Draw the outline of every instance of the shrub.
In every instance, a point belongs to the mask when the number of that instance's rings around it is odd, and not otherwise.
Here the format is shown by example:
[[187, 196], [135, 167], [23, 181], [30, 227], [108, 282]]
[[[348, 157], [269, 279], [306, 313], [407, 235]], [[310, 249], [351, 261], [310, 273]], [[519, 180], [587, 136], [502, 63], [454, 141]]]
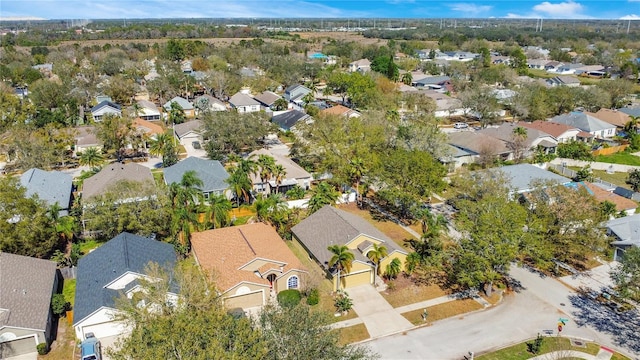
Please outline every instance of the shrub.
[[307, 304], [312, 306], [318, 304], [320, 299], [319, 298], [319, 293], [318, 289], [314, 288], [310, 290], [308, 295], [306, 301]]
[[54, 296], [53, 294], [51, 305], [53, 313], [58, 316], [64, 315], [66, 311], [70, 310], [70, 303], [66, 301], [66, 300], [63, 294], [55, 294]]
[[536, 339], [532, 342], [528, 342], [526, 343], [527, 347], [527, 351], [533, 354], [537, 354], [540, 352], [544, 338], [540, 335], [538, 335]]
[[39, 343], [36, 348], [38, 353], [38, 354], [42, 355], [46, 355], [48, 353], [49, 349], [46, 343]]
[[293, 307], [297, 305], [301, 300], [301, 295], [299, 291], [294, 289], [289, 289], [280, 292], [277, 296], [278, 303], [284, 307]]
[[353, 304], [347, 293], [343, 291], [339, 291], [334, 301], [334, 304], [337, 310], [338, 311], [342, 312], [346, 312], [350, 310], [351, 309]]

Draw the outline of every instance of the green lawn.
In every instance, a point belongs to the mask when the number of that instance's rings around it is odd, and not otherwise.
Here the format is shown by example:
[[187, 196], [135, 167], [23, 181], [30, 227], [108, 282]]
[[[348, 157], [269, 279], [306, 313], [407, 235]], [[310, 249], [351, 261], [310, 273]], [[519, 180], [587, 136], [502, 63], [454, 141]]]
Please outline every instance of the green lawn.
[[[542, 346], [540, 354], [556, 351], [569, 350], [581, 351], [592, 355], [596, 355], [601, 347], [598, 344], [592, 343], [586, 343], [586, 347], [578, 347], [572, 346], [568, 338], [559, 337], [545, 337]], [[493, 352], [474, 357], [478, 360], [525, 360], [535, 356], [537, 356], [528, 352], [526, 342], [525, 342]], [[614, 360], [623, 360], [628, 358], [616, 352], [612, 358]]]
[[614, 154], [597, 156], [594, 161], [600, 162], [618, 164], [637, 166], [640, 166], [640, 157], [624, 152], [620, 152]]
[[87, 240], [79, 243], [81, 253], [86, 255], [88, 253], [92, 250], [100, 246], [102, 244], [101, 243], [97, 241], [92, 239]]
[[166, 186], [165, 181], [164, 183], [163, 170], [161, 169], [152, 169], [151, 172], [154, 178], [157, 187], [158, 186], [160, 188], [165, 188]]
[[64, 281], [64, 284], [62, 293], [64, 296], [66, 301], [67, 301], [71, 304], [72, 308], [74, 304], [76, 285], [76, 279], [68, 279]]
[[[592, 170], [592, 174], [593, 172], [594, 177], [621, 187], [625, 188], [630, 189], [629, 185], [625, 183], [625, 182], [628, 177], [628, 173], [622, 172], [617, 172], [610, 174], [603, 170]], [[580, 170], [580, 167], [567, 167], [570, 169], [576, 171]]]

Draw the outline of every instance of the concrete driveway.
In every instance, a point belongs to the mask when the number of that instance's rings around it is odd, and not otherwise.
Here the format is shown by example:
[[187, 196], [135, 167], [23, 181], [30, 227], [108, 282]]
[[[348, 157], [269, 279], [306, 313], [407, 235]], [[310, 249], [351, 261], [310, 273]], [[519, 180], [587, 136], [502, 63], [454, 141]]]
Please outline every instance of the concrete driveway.
[[374, 338], [410, 329], [414, 326], [393, 308], [372, 285], [363, 285], [348, 289], [347, 292], [353, 301], [353, 308], [364, 323], [368, 331], [371, 338]]
[[583, 272], [576, 275], [570, 275], [559, 278], [561, 281], [576, 289], [581, 287], [588, 288], [597, 292], [599, 292], [604, 288], [613, 288], [613, 283], [610, 277], [610, 272], [620, 265], [618, 262], [612, 262], [594, 268], [588, 271]]

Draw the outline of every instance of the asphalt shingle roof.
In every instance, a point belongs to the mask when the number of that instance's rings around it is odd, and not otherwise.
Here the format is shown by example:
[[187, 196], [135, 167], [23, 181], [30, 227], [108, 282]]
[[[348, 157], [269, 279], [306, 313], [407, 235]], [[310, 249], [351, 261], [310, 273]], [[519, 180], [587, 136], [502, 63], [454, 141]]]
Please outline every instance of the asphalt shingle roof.
[[102, 307], [114, 307], [115, 301], [121, 290], [107, 289], [106, 286], [127, 272], [133, 272], [139, 274], [145, 274], [146, 266], [151, 262], [157, 263], [168, 271], [172, 271], [176, 261], [176, 256], [173, 245], [124, 232], [120, 234], [79, 260], [77, 270], [77, 278], [74, 311], [74, 323], [76, 324], [94, 312]]
[[177, 96], [176, 96], [163, 105], [163, 106], [168, 112], [171, 108], [171, 103], [175, 102], [184, 110], [190, 110], [194, 109], [193, 104], [188, 101], [187, 99]]
[[607, 129], [615, 128], [615, 126], [598, 119], [585, 113], [581, 112], [572, 112], [567, 114], [563, 114], [552, 118], [550, 121], [571, 126], [577, 128], [586, 132], [590, 132], [599, 131]]
[[640, 246], [640, 214], [633, 215], [611, 220], [606, 223], [606, 228], [620, 239], [613, 242], [613, 244], [620, 245], [631, 245]]
[[121, 106], [110, 101], [109, 101], [106, 100], [101, 102], [95, 106], [91, 108], [91, 112], [93, 113], [99, 110], [104, 107], [110, 107], [119, 111], [121, 110]]
[[245, 94], [241, 93], [236, 93], [236, 94], [232, 96], [229, 100], [230, 104], [235, 107], [260, 105], [260, 103], [251, 97]]
[[[68, 209], [70, 204], [72, 188], [72, 179], [71, 175], [56, 171], [46, 171], [36, 168], [32, 168], [25, 172], [20, 179], [21, 185], [26, 188], [26, 195], [30, 197], [35, 194], [40, 199], [44, 201], [49, 205], [57, 204], [64, 210]], [[67, 215], [67, 211], [60, 211], [62, 216]]]
[[297, 110], [292, 110], [273, 116], [272, 122], [277, 124], [280, 128], [286, 130], [290, 130], [294, 125], [300, 121], [309, 117], [309, 115]]
[[276, 100], [280, 99], [282, 97], [281, 96], [272, 92], [269, 91], [265, 91], [255, 96], [254, 99], [266, 106], [270, 106], [274, 104]]
[[122, 180], [142, 182], [148, 182], [155, 184], [153, 177], [149, 168], [135, 163], [126, 163], [126, 164], [115, 162], [104, 167], [101, 171], [84, 181], [82, 191], [82, 195], [84, 199], [88, 199], [100, 195], [110, 187]]
[[203, 159], [195, 157], [189, 157], [173, 165], [164, 169], [164, 176], [166, 184], [179, 183], [181, 182], [183, 174], [189, 171], [193, 170], [199, 179], [204, 183], [200, 190], [204, 192], [223, 191], [230, 186], [224, 181], [230, 176], [219, 161]]
[[56, 263], [51, 261], [0, 252], [0, 328], [8, 326], [42, 330], [46, 329], [52, 295], [57, 274]]
[[188, 121], [183, 123], [174, 125], [174, 131], [175, 135], [179, 138], [181, 138], [186, 134], [192, 131], [199, 133], [201, 132], [201, 127], [202, 129], [203, 125], [202, 121], [198, 120], [191, 120], [193, 121]]
[[551, 182], [557, 184], [566, 184], [571, 182], [572, 180], [530, 164], [518, 164], [516, 165], [505, 166], [495, 169], [504, 173], [507, 178], [511, 180], [511, 186], [515, 191], [519, 193], [533, 188], [535, 182], [539, 181], [544, 182]]
[[[364, 219], [358, 216], [331, 206], [327, 205], [311, 215], [292, 228], [292, 232], [324, 267], [328, 268], [328, 263], [333, 255], [327, 248], [332, 245], [344, 245], [354, 239], [361, 234], [377, 239], [383, 242], [389, 254], [395, 250], [404, 251], [389, 238], [379, 230]], [[367, 261], [358, 251], [351, 251], [356, 255], [356, 259]]]

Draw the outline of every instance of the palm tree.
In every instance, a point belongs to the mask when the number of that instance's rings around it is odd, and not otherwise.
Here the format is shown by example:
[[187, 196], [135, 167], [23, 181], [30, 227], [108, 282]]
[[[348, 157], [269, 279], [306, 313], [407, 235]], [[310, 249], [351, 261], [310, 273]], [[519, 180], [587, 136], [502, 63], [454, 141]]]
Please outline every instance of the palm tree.
[[315, 101], [315, 97], [313, 91], [309, 93], [308, 93], [302, 97], [302, 101], [306, 104], [308, 104], [314, 101]]
[[229, 212], [232, 208], [232, 204], [225, 196], [221, 195], [212, 195], [208, 200], [209, 205], [207, 209], [207, 217], [209, 220], [209, 224], [214, 228], [218, 228], [227, 226], [230, 222]]
[[514, 155], [516, 162], [520, 162], [524, 154], [526, 145], [525, 143], [527, 136], [527, 129], [523, 127], [518, 126], [513, 129], [512, 138], [512, 142], [511, 146], [514, 151]]
[[273, 104], [272, 106], [273, 106], [275, 111], [279, 111], [286, 110], [288, 107], [288, 103], [286, 99], [282, 98], [278, 98]]
[[640, 121], [640, 116], [629, 116], [630, 120], [625, 124], [624, 128], [623, 128], [626, 133], [636, 133], [637, 131], [637, 126]]
[[90, 147], [83, 152], [80, 156], [79, 161], [80, 165], [86, 165], [92, 168], [97, 167], [104, 162], [104, 158], [101, 153], [100, 150], [94, 147]]
[[325, 182], [321, 182], [312, 191], [312, 195], [308, 203], [308, 209], [309, 215], [319, 210], [326, 205], [332, 205], [336, 203], [339, 197], [339, 193], [329, 184]]
[[193, 210], [194, 205], [201, 202], [202, 194], [200, 189], [203, 185], [203, 181], [197, 177], [196, 171], [191, 170], [184, 173], [180, 182], [181, 183], [172, 183], [170, 186], [170, 194], [174, 208], [183, 208]]
[[275, 166], [275, 159], [269, 155], [261, 154], [258, 158], [256, 162], [259, 169], [259, 174], [260, 180], [263, 186], [270, 180], [273, 175], [273, 171]]
[[279, 189], [280, 185], [285, 178], [286, 174], [286, 170], [284, 168], [281, 164], [276, 164], [273, 168], [273, 176], [275, 180], [276, 184], [276, 193], [279, 193]]
[[150, 155], [159, 156], [163, 154], [168, 144], [172, 142], [172, 136], [166, 133], [162, 133], [157, 135], [156, 139], [151, 141], [149, 151]]
[[397, 277], [401, 270], [401, 263], [399, 259], [398, 258], [394, 258], [387, 266], [385, 272], [385, 276], [389, 279], [393, 279]]
[[349, 175], [351, 180], [355, 183], [356, 187], [357, 197], [357, 202], [361, 204], [362, 197], [360, 193], [359, 186], [364, 174], [367, 170], [362, 159], [360, 158], [355, 158], [350, 161], [349, 166]]
[[249, 195], [252, 188], [252, 184], [248, 174], [243, 171], [239, 166], [231, 172], [231, 176], [225, 180], [230, 186], [232, 191], [235, 195], [237, 204], [239, 207], [240, 199], [244, 199], [244, 202], [249, 202], [250, 200]]
[[402, 80], [401, 78], [402, 83], [406, 84], [407, 85], [411, 85], [413, 79], [412, 76], [411, 72], [407, 72], [402, 75]]
[[373, 248], [366, 255], [369, 259], [370, 260], [374, 263], [375, 267], [374, 286], [376, 285], [375, 276], [379, 275], [378, 274], [378, 269], [380, 261], [388, 255], [387, 249], [385, 246], [376, 244], [377, 243], [373, 243]]
[[342, 271], [350, 272], [352, 264], [355, 258], [354, 254], [350, 250], [347, 246], [343, 245], [332, 245], [327, 248], [333, 255], [330, 260], [328, 264], [330, 268], [335, 266], [337, 273], [337, 289], [335, 290], [340, 290], [341, 282], [340, 275]]

